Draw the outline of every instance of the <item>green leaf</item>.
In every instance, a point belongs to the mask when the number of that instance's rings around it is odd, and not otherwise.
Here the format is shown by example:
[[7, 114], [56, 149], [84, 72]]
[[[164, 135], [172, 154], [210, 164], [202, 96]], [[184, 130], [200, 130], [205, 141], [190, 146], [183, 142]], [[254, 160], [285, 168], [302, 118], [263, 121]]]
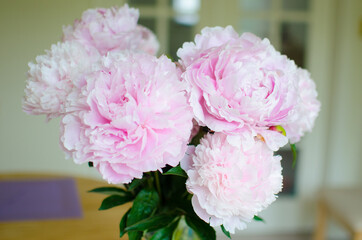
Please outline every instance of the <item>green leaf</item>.
[[111, 195], [103, 200], [101, 205], [99, 209], [100, 210], [106, 210], [123, 204], [129, 202], [133, 200], [133, 196], [131, 195], [124, 196], [116, 195]]
[[172, 168], [165, 173], [162, 174], [165, 175], [174, 175], [183, 177], [187, 178], [188, 177], [186, 173], [180, 166], [180, 165], [177, 166]]
[[151, 238], [150, 240], [161, 240], [159, 239], [166, 240], [171, 240], [172, 238], [173, 233], [177, 226], [178, 225], [179, 219], [177, 219], [177, 220], [170, 223], [169, 224], [169, 225], [165, 227], [160, 229], [156, 232], [154, 234]]
[[[128, 215], [127, 220], [127, 226], [131, 226], [141, 221], [146, 218], [150, 217], [154, 211], [155, 211], [160, 201], [158, 193], [153, 189], [142, 189], [138, 194], [135, 199], [133, 203], [133, 205]], [[142, 231], [130, 231], [132, 232], [128, 232], [129, 240], [136, 240], [141, 239], [142, 235]]]
[[127, 217], [131, 209], [129, 209], [123, 216], [121, 220], [119, 225], [120, 233], [120, 237], [122, 237], [126, 232], [125, 230], [127, 221]]
[[160, 214], [158, 215], [152, 216], [136, 223], [126, 228], [126, 231], [144, 231], [146, 230], [151, 231], [153, 230], [162, 228], [166, 226], [171, 222], [174, 220], [177, 215], [173, 214], [174, 215], [168, 214]]
[[147, 180], [144, 178], [140, 179], [134, 179], [128, 186], [128, 190], [131, 191], [135, 189], [145, 182]]
[[216, 240], [216, 235], [215, 231], [210, 225], [199, 218], [197, 217], [186, 216], [185, 220], [186, 220], [187, 225], [193, 229], [197, 234], [200, 238], [202, 240]]
[[128, 232], [128, 236], [129, 240], [141, 240], [143, 235], [143, 234], [142, 232], [138, 232], [134, 231], [132, 232]]
[[296, 164], [297, 158], [297, 152], [295, 144], [290, 144], [292, 153], [293, 155], [293, 161], [292, 166], [294, 169]]
[[264, 219], [260, 217], [255, 215], [253, 218], [256, 222], [257, 221], [265, 222]]
[[221, 228], [223, 232], [227, 237], [231, 239], [231, 235], [230, 234], [225, 228], [222, 224], [221, 227]]
[[125, 190], [121, 188], [113, 187], [101, 187], [90, 190], [89, 192], [110, 195], [117, 195], [124, 196], [131, 195], [130, 193]]

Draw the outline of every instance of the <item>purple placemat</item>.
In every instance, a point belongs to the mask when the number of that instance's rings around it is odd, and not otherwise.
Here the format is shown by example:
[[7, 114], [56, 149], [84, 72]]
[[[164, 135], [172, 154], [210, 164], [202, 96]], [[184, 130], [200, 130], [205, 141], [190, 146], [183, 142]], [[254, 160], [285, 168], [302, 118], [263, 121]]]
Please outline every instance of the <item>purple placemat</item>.
[[76, 185], [74, 179], [68, 178], [62, 179], [50, 179], [32, 180], [10, 181], [0, 181], [0, 221], [11, 221], [34, 220], [51, 219], [74, 218], [78, 218], [82, 217], [82, 211]]

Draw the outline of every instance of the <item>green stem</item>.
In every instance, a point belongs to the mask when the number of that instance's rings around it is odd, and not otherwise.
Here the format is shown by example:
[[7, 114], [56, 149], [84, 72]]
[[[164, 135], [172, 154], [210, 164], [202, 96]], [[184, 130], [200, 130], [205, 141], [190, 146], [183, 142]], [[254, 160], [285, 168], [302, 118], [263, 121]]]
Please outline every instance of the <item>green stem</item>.
[[161, 190], [160, 182], [159, 178], [159, 174], [157, 170], [156, 172], [154, 172], [155, 179], [156, 183], [156, 188], [158, 193], [160, 197], [160, 199], [162, 199]]
[[153, 180], [152, 173], [150, 172], [145, 173], [145, 176], [144, 176], [147, 182], [147, 187], [149, 188], [153, 188], [154, 184], [153, 186]]

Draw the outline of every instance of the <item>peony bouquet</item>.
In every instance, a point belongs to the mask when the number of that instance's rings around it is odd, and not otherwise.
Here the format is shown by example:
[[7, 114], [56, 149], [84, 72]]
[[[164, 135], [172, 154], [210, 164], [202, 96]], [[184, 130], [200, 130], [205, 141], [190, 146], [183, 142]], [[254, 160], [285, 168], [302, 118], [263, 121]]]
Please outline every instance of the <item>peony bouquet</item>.
[[[174, 62], [164, 55], [156, 57], [159, 45], [155, 35], [148, 29], [138, 24], [139, 11], [126, 5], [119, 8], [87, 10], [74, 24], [63, 28], [63, 39], [29, 65], [23, 108], [27, 114], [45, 114], [48, 120], [60, 116], [60, 144], [66, 155], [78, 164], [88, 163], [92, 167], [96, 168], [105, 180], [120, 187], [97, 188], [91, 191], [110, 195], [101, 204], [100, 211], [129, 202], [134, 203], [120, 221], [120, 237], [127, 233], [130, 239], [178, 239], [181, 234], [195, 233], [195, 239], [216, 239], [214, 227], [220, 227], [226, 235], [245, 228], [252, 219], [260, 220], [258, 214], [275, 200], [282, 187], [281, 157], [273, 154], [280, 148], [289, 143], [293, 146], [306, 132], [311, 131], [320, 108], [315, 85], [307, 71], [296, 66], [294, 62], [274, 49], [268, 39], [261, 39], [250, 33], [239, 34], [231, 27], [206, 27], [195, 38], [195, 42], [187, 42], [177, 51], [178, 61]], [[190, 229], [185, 233], [185, 225]]]

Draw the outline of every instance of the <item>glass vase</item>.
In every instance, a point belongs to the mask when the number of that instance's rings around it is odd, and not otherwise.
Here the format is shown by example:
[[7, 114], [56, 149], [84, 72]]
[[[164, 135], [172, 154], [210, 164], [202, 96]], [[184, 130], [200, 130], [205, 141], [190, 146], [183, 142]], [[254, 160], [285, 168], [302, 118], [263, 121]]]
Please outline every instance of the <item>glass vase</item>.
[[[172, 235], [172, 240], [200, 240], [200, 239], [194, 230], [187, 225], [185, 220], [183, 216], [179, 221], [178, 225], [174, 231]], [[143, 240], [162, 240], [160, 239], [152, 239], [153, 233], [147, 233], [143, 238]]]

